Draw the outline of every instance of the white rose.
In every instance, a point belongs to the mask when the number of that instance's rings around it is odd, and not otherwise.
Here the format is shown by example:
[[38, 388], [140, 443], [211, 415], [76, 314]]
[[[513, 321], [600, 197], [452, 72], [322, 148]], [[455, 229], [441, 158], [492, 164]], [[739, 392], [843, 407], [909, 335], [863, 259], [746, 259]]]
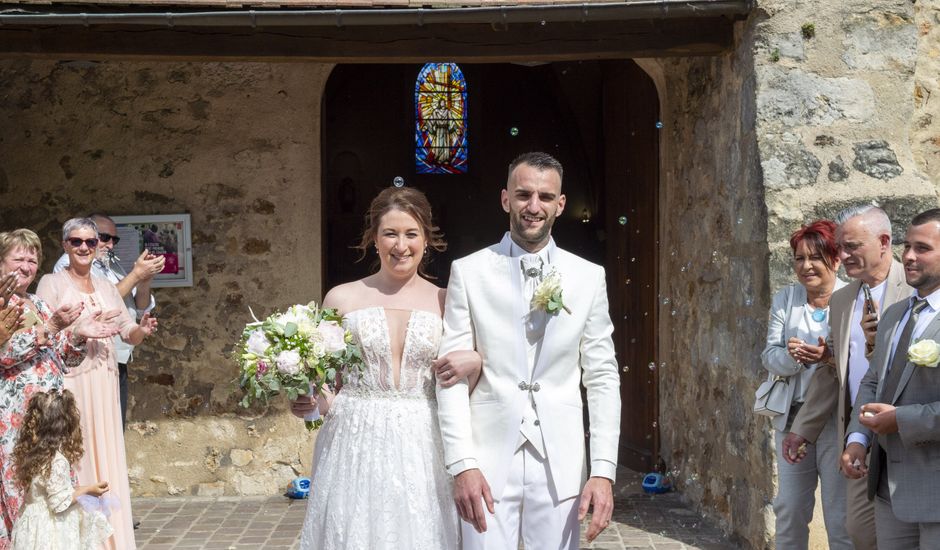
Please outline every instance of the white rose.
[[908, 348], [908, 359], [913, 363], [918, 366], [934, 368], [940, 364], [940, 344], [930, 339], [920, 340]]
[[345, 330], [334, 321], [324, 321], [319, 324], [317, 329], [327, 353], [332, 353], [341, 352], [346, 348], [345, 335]]
[[300, 369], [301, 359], [299, 353], [294, 350], [288, 350], [279, 353], [275, 360], [278, 370], [282, 373], [288, 375], [293, 375], [298, 373]]
[[298, 331], [302, 336], [306, 338], [310, 338], [315, 332], [317, 328], [315, 324], [311, 320], [307, 319], [302, 319], [298, 324]]
[[258, 356], [263, 356], [267, 351], [270, 346], [270, 343], [262, 330], [259, 329], [252, 332], [246, 343], [246, 348], [248, 352]]
[[326, 348], [322, 342], [315, 342], [312, 346], [312, 351], [315, 357], [319, 358], [323, 357], [326, 353]]

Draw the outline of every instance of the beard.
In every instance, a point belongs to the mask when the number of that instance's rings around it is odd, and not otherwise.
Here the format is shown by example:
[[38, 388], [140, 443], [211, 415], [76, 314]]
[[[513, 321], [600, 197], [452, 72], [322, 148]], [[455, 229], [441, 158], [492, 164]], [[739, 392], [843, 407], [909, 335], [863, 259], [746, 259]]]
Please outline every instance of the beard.
[[936, 273], [929, 273], [921, 270], [918, 275], [914, 279], [906, 278], [907, 284], [917, 289], [924, 288], [935, 288], [940, 285], [940, 274]]
[[527, 243], [538, 244], [547, 241], [550, 236], [551, 229], [556, 218], [553, 214], [546, 217], [539, 229], [531, 229], [526, 227], [521, 213], [513, 213], [510, 218], [511, 235], [520, 243]]

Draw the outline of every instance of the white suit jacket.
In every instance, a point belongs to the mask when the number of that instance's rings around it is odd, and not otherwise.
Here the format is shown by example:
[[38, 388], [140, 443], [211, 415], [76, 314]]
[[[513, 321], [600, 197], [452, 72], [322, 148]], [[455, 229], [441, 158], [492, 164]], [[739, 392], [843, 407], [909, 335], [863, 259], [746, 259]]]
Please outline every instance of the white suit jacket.
[[482, 373], [472, 395], [465, 380], [447, 389], [437, 385], [438, 409], [446, 462], [453, 476], [461, 472], [452, 465], [474, 459], [489, 483], [494, 499], [499, 499], [505, 485], [512, 456], [518, 447], [520, 426], [530, 391], [520, 389], [520, 382], [540, 386], [533, 394], [557, 500], [578, 496], [587, 475], [580, 382], [586, 387], [590, 424], [591, 475], [615, 479], [620, 420], [619, 376], [613, 344], [604, 269], [556, 247], [547, 270], [553, 268], [561, 274], [564, 302], [572, 312], [561, 311], [549, 320], [536, 352], [533, 374], [529, 376], [523, 320], [528, 310], [523, 301], [519, 259], [511, 257], [508, 232], [502, 242], [453, 262], [446, 300], [441, 356], [453, 350], [477, 349], [483, 359]]

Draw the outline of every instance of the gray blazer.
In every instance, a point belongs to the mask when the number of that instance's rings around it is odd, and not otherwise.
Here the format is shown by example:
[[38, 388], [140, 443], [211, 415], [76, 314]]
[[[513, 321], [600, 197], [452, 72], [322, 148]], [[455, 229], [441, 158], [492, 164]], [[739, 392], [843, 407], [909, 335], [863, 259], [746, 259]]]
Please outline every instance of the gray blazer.
[[[884, 379], [893, 339], [900, 321], [909, 305], [908, 299], [888, 307], [879, 323], [875, 349], [871, 358], [869, 370], [862, 380], [847, 433], [857, 432], [865, 434], [872, 443], [868, 487], [869, 498], [873, 499], [879, 480], [879, 446], [884, 446], [889, 463], [888, 480], [893, 513], [902, 521], [912, 523], [940, 522], [940, 368], [919, 367], [910, 362], [906, 363], [895, 396], [881, 396]], [[875, 402], [895, 404], [899, 432], [878, 437], [858, 421], [862, 405]], [[940, 342], [940, 314], [927, 327], [919, 339], [931, 339]]]
[[[794, 283], [779, 290], [774, 296], [772, 302], [765, 349], [761, 355], [762, 366], [770, 373], [788, 378], [788, 390], [791, 396], [790, 402], [801, 401], [817, 366], [812, 364], [806, 368], [794, 360], [787, 351], [787, 342], [789, 338], [797, 336], [800, 321], [807, 303], [807, 294], [805, 289], [800, 283]], [[775, 430], [782, 431], [786, 428], [787, 413], [774, 417], [771, 422]], [[845, 282], [836, 278], [835, 290], [845, 286]]]

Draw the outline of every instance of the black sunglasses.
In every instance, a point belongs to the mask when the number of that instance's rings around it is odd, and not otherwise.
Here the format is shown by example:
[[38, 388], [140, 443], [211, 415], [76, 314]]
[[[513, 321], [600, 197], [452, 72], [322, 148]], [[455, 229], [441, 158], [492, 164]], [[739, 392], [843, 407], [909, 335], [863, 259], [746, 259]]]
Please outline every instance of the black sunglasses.
[[107, 243], [112, 241], [116, 245], [118, 244], [121, 238], [119, 236], [106, 233], [99, 232], [99, 239], [103, 242]]
[[98, 239], [94, 238], [85, 239], [77, 238], [69, 238], [65, 240], [73, 247], [78, 248], [84, 243], [90, 248], [95, 248], [98, 243]]

